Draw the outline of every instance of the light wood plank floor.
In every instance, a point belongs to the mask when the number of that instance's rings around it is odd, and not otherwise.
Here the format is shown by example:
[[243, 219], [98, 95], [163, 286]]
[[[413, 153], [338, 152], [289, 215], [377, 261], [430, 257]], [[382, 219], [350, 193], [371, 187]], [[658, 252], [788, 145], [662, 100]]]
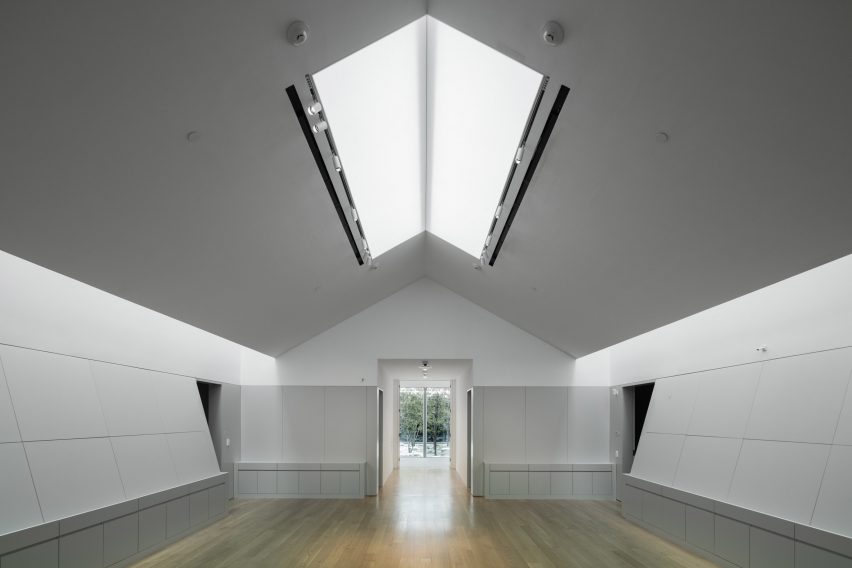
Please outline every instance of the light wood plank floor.
[[562, 567], [705, 568], [712, 564], [622, 519], [618, 503], [599, 501], [490, 501], [469, 497], [462, 482], [451, 470], [418, 468], [395, 471], [379, 497], [356, 500], [250, 500], [234, 501], [226, 518], [139, 562], [136, 567], [373, 567]]

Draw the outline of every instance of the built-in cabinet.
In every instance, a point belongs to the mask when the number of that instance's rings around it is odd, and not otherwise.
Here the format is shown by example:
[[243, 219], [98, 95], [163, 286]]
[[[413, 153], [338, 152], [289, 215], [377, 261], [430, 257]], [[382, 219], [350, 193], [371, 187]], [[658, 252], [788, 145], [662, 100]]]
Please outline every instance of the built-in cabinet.
[[492, 499], [614, 499], [614, 473], [612, 464], [485, 464], [485, 497]]
[[365, 496], [365, 462], [357, 463], [271, 463], [246, 462], [236, 464], [235, 468], [237, 495], [242, 498], [306, 498], [359, 498]]

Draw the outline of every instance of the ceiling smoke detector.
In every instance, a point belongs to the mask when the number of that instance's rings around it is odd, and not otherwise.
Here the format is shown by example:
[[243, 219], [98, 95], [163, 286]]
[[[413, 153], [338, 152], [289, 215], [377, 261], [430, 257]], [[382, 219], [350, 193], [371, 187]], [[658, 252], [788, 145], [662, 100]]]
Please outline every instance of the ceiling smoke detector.
[[300, 46], [306, 42], [308, 38], [309, 29], [305, 22], [298, 20], [291, 23], [288, 27], [286, 33], [287, 41], [294, 46]]
[[548, 45], [553, 46], [557, 46], [561, 44], [564, 38], [564, 31], [562, 27], [558, 22], [552, 21], [547, 21], [542, 28], [542, 40]]

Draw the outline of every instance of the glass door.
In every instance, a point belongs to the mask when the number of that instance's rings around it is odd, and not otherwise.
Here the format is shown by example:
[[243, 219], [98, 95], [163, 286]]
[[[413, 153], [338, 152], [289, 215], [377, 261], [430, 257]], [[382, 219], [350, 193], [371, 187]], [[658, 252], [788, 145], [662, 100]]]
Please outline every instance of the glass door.
[[450, 453], [450, 388], [426, 388], [425, 392], [426, 412], [426, 433], [427, 437], [426, 450], [426, 457], [449, 457]]
[[450, 388], [444, 387], [439, 388], [433, 387], [423, 388], [399, 387], [399, 428], [400, 458], [450, 457]]
[[425, 418], [424, 409], [424, 398], [425, 393], [423, 388], [400, 387], [399, 392], [399, 439], [400, 447], [399, 454], [400, 458], [417, 457], [424, 457], [424, 448], [423, 439]]

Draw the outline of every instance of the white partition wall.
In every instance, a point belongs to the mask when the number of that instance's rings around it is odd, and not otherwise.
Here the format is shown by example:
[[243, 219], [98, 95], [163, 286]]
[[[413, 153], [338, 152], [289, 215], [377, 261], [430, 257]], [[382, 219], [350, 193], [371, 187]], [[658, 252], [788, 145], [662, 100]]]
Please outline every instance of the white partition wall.
[[242, 389], [242, 461], [280, 463], [364, 462], [366, 455], [366, 387], [270, 386], [244, 385]]
[[[369, 388], [375, 396], [376, 387], [254, 386], [242, 386], [242, 437], [243, 456], [240, 463], [236, 464], [237, 494], [242, 497], [362, 497], [368, 484], [375, 485], [375, 450], [371, 455], [372, 462], [367, 464], [367, 392]], [[365, 479], [366, 465], [370, 466], [371, 480]]]
[[241, 421], [242, 451], [241, 460], [254, 461], [276, 461], [280, 458], [283, 433], [283, 411], [282, 407], [283, 393], [283, 388], [278, 386], [253, 386], [241, 388]]
[[610, 412], [609, 389], [605, 387], [479, 387], [475, 390], [481, 395], [483, 420], [482, 431], [483, 459], [486, 463], [509, 464], [537, 463], [542, 464], [577, 463], [591, 463], [600, 464], [609, 462], [609, 416]]

